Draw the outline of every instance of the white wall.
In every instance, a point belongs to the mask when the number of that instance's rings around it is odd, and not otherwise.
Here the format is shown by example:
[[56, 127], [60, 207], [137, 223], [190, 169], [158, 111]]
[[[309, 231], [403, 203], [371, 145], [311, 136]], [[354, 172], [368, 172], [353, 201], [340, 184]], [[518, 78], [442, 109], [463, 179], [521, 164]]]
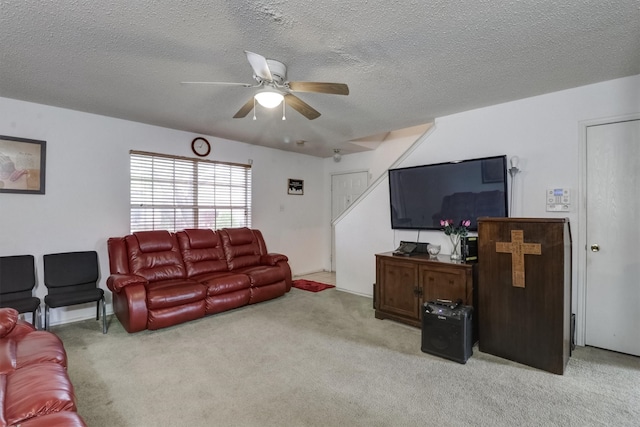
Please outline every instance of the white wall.
[[[98, 250], [101, 272], [101, 287], [106, 289], [105, 282], [109, 272], [106, 242], [109, 237], [129, 234], [129, 150], [140, 150], [192, 157], [190, 142], [197, 135], [164, 128], [4, 98], [0, 98], [0, 135], [47, 141], [46, 161], [46, 195], [32, 195], [0, 193], [0, 256], [30, 254], [36, 256], [38, 277], [37, 294], [42, 300], [47, 293], [42, 278], [43, 272], [42, 255], [48, 253], [87, 250]], [[320, 245], [310, 245], [310, 241], [326, 241], [322, 228], [324, 204], [323, 159], [211, 137], [207, 137], [212, 144], [210, 159], [242, 163], [253, 160], [253, 226], [263, 232], [269, 251], [288, 254], [293, 272], [317, 271], [324, 267], [322, 260], [326, 250]], [[95, 316], [94, 305], [84, 305], [72, 308], [52, 310], [52, 324]], [[305, 196], [289, 196], [286, 191], [288, 178], [305, 179]]]
[[[582, 285], [577, 282], [578, 257], [584, 256], [584, 244], [578, 243], [580, 213], [584, 202], [579, 194], [580, 180], [580, 121], [620, 116], [640, 112], [640, 76], [633, 76], [466, 112], [436, 119], [435, 129], [427, 133], [413, 152], [393, 167], [402, 167], [502, 154], [519, 156], [521, 173], [516, 177], [513, 216], [524, 217], [569, 217], [573, 236], [573, 311], [579, 309], [576, 303], [579, 292], [583, 292]], [[371, 297], [375, 274], [375, 253], [391, 251], [403, 240], [416, 241], [417, 231], [394, 231], [390, 229], [388, 183], [386, 176], [363, 200], [336, 223], [337, 288]], [[545, 211], [545, 189], [555, 187], [568, 187], [573, 191], [574, 203], [569, 213], [549, 213]], [[449, 252], [450, 244], [441, 231], [422, 231], [419, 240], [442, 244], [444, 254]]]
[[378, 179], [382, 174], [386, 173], [387, 169], [433, 125], [429, 123], [412, 127], [389, 132], [383, 142], [374, 150], [351, 154], [343, 155], [341, 162], [336, 162], [331, 158], [325, 159], [325, 167], [326, 181], [330, 187], [331, 181], [331, 174], [342, 173], [353, 171], [369, 170], [370, 176], [370, 183]]
[[[389, 132], [383, 142], [374, 150], [344, 155], [339, 163], [330, 158], [324, 159], [324, 184], [326, 188], [324, 195], [324, 208], [323, 231], [328, 239], [327, 251], [324, 255], [324, 270], [330, 271], [331, 267], [331, 249], [332, 193], [331, 189], [332, 175], [336, 174], [365, 171], [369, 172], [369, 186], [379, 179], [381, 175], [386, 174], [387, 169], [428, 131], [433, 126], [432, 122], [425, 124]], [[356, 206], [358, 201], [353, 201]]]

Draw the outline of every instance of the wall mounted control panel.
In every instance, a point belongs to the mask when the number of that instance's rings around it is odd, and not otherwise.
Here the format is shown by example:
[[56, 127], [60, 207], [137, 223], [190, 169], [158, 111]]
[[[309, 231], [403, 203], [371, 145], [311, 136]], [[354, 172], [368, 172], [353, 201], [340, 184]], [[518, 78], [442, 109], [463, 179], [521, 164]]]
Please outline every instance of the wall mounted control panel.
[[548, 189], [546, 192], [546, 211], [551, 212], [565, 212], [570, 210], [571, 206], [571, 193], [569, 189], [563, 188], [556, 188], [554, 189]]

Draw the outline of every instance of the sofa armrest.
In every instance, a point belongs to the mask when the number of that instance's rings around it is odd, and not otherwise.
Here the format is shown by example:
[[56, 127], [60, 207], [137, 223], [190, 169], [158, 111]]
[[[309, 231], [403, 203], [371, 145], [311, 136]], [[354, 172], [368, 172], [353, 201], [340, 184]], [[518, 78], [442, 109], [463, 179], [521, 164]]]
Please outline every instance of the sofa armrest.
[[0, 338], [7, 336], [14, 328], [18, 320], [19, 315], [18, 311], [12, 308], [0, 308]]
[[272, 253], [268, 253], [270, 254], [262, 255], [260, 259], [260, 264], [263, 265], [269, 265], [273, 266], [277, 265], [277, 263], [282, 261], [286, 262], [288, 261], [288, 257], [282, 254]]
[[86, 424], [78, 413], [70, 410], [61, 410], [63, 411], [42, 415], [38, 415], [20, 423], [19, 427], [49, 427], [53, 426], [76, 427], [86, 427]]
[[144, 285], [148, 284], [148, 280], [141, 276], [129, 274], [113, 274], [108, 277], [107, 282], [107, 286], [111, 291], [115, 293], [119, 293], [124, 287], [134, 285]]

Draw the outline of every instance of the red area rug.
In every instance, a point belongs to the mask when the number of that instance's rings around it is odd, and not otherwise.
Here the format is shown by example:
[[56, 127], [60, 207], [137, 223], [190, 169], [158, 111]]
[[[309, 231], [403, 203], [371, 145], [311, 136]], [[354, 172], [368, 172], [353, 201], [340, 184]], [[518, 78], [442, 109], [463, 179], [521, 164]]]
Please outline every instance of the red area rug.
[[334, 288], [334, 285], [326, 284], [309, 280], [302, 279], [298, 279], [293, 281], [292, 286], [296, 288], [312, 292], [318, 292], [330, 288]]

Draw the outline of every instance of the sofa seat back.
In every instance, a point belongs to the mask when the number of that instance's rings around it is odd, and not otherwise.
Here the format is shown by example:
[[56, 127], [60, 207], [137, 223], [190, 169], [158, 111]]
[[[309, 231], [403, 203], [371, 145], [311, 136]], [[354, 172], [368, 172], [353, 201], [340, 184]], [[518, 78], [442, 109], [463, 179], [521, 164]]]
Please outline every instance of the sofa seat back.
[[209, 273], [227, 272], [228, 270], [226, 258], [220, 237], [218, 233], [210, 229], [186, 229], [176, 233], [179, 246], [186, 269], [187, 277], [198, 276]]
[[136, 232], [125, 237], [127, 247], [130, 273], [143, 277], [151, 282], [175, 279], [182, 279], [186, 278], [186, 272], [175, 234], [170, 233], [165, 230], [158, 230], [156, 231], [150, 231]]
[[16, 310], [8, 308], [0, 309], [0, 374], [6, 374], [18, 369], [46, 362], [54, 363], [67, 367], [67, 356], [61, 340], [54, 334], [44, 331], [38, 331], [29, 323], [18, 319], [19, 315]]
[[61, 341], [56, 335], [43, 331], [34, 331], [29, 334], [13, 338], [0, 340], [0, 354], [4, 355], [0, 359], [0, 373], [6, 373], [16, 369], [47, 362], [55, 363], [65, 367], [67, 366], [67, 357]]
[[223, 242], [223, 246], [228, 268], [231, 271], [243, 269], [249, 267], [260, 265], [261, 249], [260, 245], [256, 236], [250, 228], [225, 228], [218, 231]]

